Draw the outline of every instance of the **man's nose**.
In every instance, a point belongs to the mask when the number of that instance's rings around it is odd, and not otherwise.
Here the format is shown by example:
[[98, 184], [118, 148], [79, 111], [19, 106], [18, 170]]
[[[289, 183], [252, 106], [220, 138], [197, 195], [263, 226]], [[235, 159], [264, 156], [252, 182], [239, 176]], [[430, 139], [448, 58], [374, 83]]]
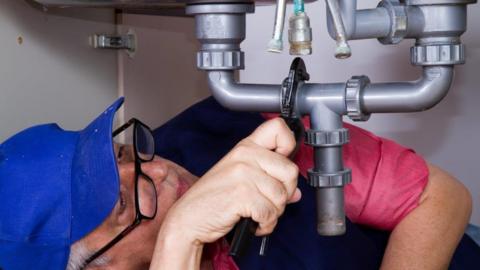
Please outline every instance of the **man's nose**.
[[163, 181], [165, 178], [168, 172], [168, 166], [163, 162], [155, 160], [149, 162], [143, 163], [141, 165], [142, 172], [149, 176], [152, 180], [157, 181]]

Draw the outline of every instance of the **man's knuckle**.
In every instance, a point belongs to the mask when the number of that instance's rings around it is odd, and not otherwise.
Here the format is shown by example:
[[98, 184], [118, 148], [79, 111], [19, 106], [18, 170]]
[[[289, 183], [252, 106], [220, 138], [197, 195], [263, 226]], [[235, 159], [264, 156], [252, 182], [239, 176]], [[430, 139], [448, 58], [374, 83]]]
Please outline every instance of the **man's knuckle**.
[[255, 215], [255, 219], [256, 219], [261, 222], [268, 222], [272, 220], [272, 218], [276, 218], [275, 211], [276, 210], [272, 207], [265, 206], [261, 207], [258, 207], [256, 210]]
[[232, 164], [230, 170], [234, 177], [241, 177], [250, 171], [248, 164], [244, 162], [234, 162], [236, 163]]
[[241, 142], [234, 148], [233, 153], [235, 159], [241, 160], [245, 158], [246, 157], [248, 157], [251, 150], [249, 146], [248, 146], [246, 142]]
[[299, 172], [299, 168], [298, 167], [295, 163], [291, 162], [287, 165], [288, 178], [295, 180], [298, 176]]
[[275, 129], [282, 129], [285, 125], [285, 121], [280, 118], [276, 118], [272, 120], [272, 124]]
[[271, 223], [273, 222], [269, 222], [262, 225], [259, 229], [259, 235], [268, 235], [272, 233], [275, 227], [276, 223], [277, 222]]
[[276, 189], [275, 193], [276, 203], [278, 205], [282, 205], [286, 203], [288, 199], [288, 195], [287, 190], [282, 186], [284, 185], [277, 185], [275, 189]]
[[233, 190], [239, 195], [236, 197], [240, 198], [244, 198], [250, 194], [251, 194], [251, 189], [245, 182], [241, 182], [241, 184], [236, 186], [237, 187]]

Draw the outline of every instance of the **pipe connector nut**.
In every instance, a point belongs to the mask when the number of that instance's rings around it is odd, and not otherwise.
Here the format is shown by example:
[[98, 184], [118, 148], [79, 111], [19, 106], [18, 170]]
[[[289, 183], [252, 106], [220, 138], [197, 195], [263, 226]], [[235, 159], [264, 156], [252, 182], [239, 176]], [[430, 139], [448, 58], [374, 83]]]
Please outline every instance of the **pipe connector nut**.
[[419, 66], [442, 65], [450, 65], [465, 64], [464, 44], [446, 44], [444, 45], [430, 45], [416, 46], [411, 48], [411, 64]]
[[333, 187], [341, 187], [346, 185], [350, 183], [352, 179], [351, 174], [351, 170], [347, 169], [333, 173], [326, 173], [314, 171], [313, 169], [309, 169], [307, 173], [308, 175], [308, 182], [310, 186], [318, 188]]
[[316, 147], [321, 147], [340, 146], [348, 143], [350, 138], [349, 137], [349, 131], [345, 128], [341, 128], [341, 129], [330, 131], [313, 130], [309, 130], [305, 132], [305, 144]]
[[244, 69], [244, 53], [241, 51], [199, 51], [197, 54], [197, 67], [202, 70], [235, 70]]
[[397, 0], [382, 0], [378, 5], [378, 7], [382, 7], [386, 9], [390, 17], [390, 31], [388, 37], [378, 38], [379, 42], [383, 44], [397, 44], [402, 41], [407, 34], [408, 20], [407, 18], [406, 7]]
[[365, 114], [362, 110], [362, 93], [366, 86], [370, 83], [370, 79], [366, 76], [362, 75], [363, 76], [354, 76], [349, 80], [347, 81], [345, 91], [345, 99], [347, 114], [353, 121], [366, 121], [370, 118], [370, 114]]

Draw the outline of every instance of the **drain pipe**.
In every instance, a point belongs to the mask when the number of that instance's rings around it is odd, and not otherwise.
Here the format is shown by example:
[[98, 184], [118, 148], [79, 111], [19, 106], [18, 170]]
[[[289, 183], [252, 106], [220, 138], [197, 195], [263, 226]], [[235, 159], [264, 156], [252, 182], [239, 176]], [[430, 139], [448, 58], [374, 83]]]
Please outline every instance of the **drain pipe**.
[[240, 84], [235, 81], [233, 71], [208, 71], [208, 83], [214, 97], [221, 105], [232, 110], [242, 111], [265, 112], [279, 112], [280, 108], [280, 85], [254, 84]]
[[426, 66], [423, 71], [423, 76], [418, 80], [411, 82], [385, 83], [370, 84], [365, 87], [363, 94], [363, 102], [361, 110], [366, 114], [375, 113], [410, 112], [423, 111], [429, 109], [434, 106], [446, 96], [452, 82], [454, 73], [453, 66]]
[[190, 15], [195, 15], [196, 36], [201, 43], [201, 47], [197, 55], [197, 67], [208, 72], [208, 83], [214, 97], [223, 106], [233, 110], [244, 111], [267, 112], [280, 112], [280, 85], [239, 84], [235, 80], [235, 71], [244, 68], [244, 54], [240, 49], [240, 44], [245, 38], [245, 21], [246, 13], [252, 13], [254, 10], [254, 4], [196, 4], [187, 6], [186, 13]]
[[[343, 166], [342, 146], [349, 142], [348, 131], [342, 127], [342, 118], [345, 114], [355, 121], [366, 121], [372, 113], [423, 111], [435, 105], [445, 96], [452, 82], [454, 65], [464, 63], [464, 49], [459, 37], [466, 29], [465, 17], [466, 13], [457, 5], [431, 5], [417, 8], [428, 10], [424, 13], [441, 21], [435, 25], [430, 18], [422, 18], [430, 28], [421, 30], [431, 34], [427, 37], [419, 38], [411, 51], [412, 64], [424, 67], [423, 76], [418, 80], [410, 82], [373, 83], [365, 76], [354, 76], [345, 83], [314, 84], [300, 83], [297, 90], [295, 107], [301, 115], [310, 115], [312, 130], [306, 132], [306, 143], [314, 146], [314, 168], [308, 171], [309, 184], [317, 189], [317, 231], [322, 235], [337, 235], [345, 233], [345, 225], [343, 188], [351, 179], [351, 171]], [[186, 10], [187, 14], [194, 15], [196, 24], [196, 35], [202, 46], [197, 54], [197, 67], [208, 72], [208, 82], [214, 96], [222, 105], [232, 110], [266, 112], [281, 112], [282, 85], [242, 84], [235, 81], [234, 76], [235, 71], [244, 68], [244, 56], [239, 44], [245, 39], [245, 15], [254, 11], [254, 4], [189, 4]], [[450, 14], [459, 20], [445, 20], [441, 14]]]

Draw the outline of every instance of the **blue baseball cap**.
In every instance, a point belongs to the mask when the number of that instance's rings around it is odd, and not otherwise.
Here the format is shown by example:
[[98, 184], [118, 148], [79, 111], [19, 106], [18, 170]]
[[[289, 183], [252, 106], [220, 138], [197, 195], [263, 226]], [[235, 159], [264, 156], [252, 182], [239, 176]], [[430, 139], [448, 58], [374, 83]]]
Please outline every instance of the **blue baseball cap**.
[[108, 108], [84, 129], [80, 131], [67, 131], [54, 124], [48, 124], [31, 127], [13, 136], [0, 145], [0, 269], [65, 269], [69, 258], [70, 246], [100, 225], [111, 212], [119, 196], [119, 178], [112, 140], [112, 127], [115, 113], [125, 100], [120, 98]]

